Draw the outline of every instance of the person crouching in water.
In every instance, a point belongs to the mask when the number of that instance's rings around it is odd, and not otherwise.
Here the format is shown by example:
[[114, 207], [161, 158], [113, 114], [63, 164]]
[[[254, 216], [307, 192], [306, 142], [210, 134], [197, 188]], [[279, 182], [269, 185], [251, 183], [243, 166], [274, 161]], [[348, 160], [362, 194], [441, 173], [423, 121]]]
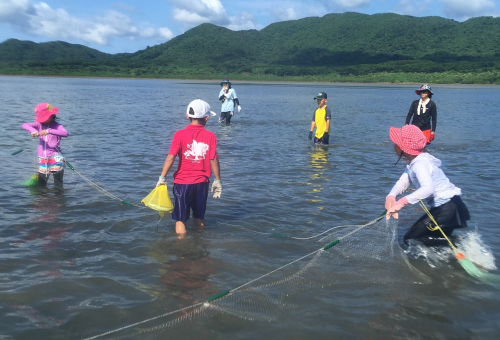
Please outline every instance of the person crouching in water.
[[[428, 142], [422, 131], [414, 125], [407, 125], [400, 128], [390, 128], [390, 138], [394, 145], [394, 150], [399, 157], [398, 162], [404, 155], [408, 164], [405, 171], [390, 192], [386, 199], [385, 206], [387, 213], [387, 218], [393, 217], [398, 218], [398, 212], [407, 204], [415, 204], [425, 199], [431, 208], [430, 213], [446, 235], [450, 235], [454, 229], [467, 227], [466, 221], [470, 219], [469, 211], [461, 198], [461, 189], [452, 184], [440, 168], [441, 164], [440, 160], [422, 151]], [[425, 214], [417, 220], [404, 236], [404, 241], [407, 245], [412, 238], [429, 246], [438, 245], [443, 245], [447, 242], [439, 231], [430, 231], [427, 226], [434, 227], [429, 215]], [[416, 191], [396, 201], [396, 197], [404, 192], [411, 183], [416, 187]]]
[[47, 103], [42, 103], [36, 106], [35, 111], [36, 118], [34, 123], [22, 123], [22, 128], [30, 133], [32, 137], [39, 137], [40, 140], [38, 148], [38, 161], [39, 165], [38, 176], [38, 184], [43, 186], [47, 185], [48, 178], [52, 173], [54, 178], [54, 185], [61, 189], [63, 185], [63, 180], [65, 160], [60, 151], [60, 142], [62, 137], [67, 137], [69, 134], [62, 125], [56, 122], [56, 116], [58, 113], [58, 108], [54, 107]]
[[429, 145], [434, 140], [437, 121], [437, 108], [435, 103], [431, 100], [433, 93], [429, 85], [425, 84], [420, 87], [420, 89], [415, 91], [421, 98], [412, 102], [411, 106], [408, 113], [405, 124], [408, 125], [413, 116], [413, 119], [411, 124], [417, 126], [423, 132]]
[[217, 115], [210, 110], [209, 104], [204, 101], [197, 99], [188, 104], [186, 116], [191, 122], [186, 128], [175, 133], [157, 185], [166, 185], [166, 176], [171, 168], [177, 155], [179, 158], [177, 171], [173, 175], [174, 210], [171, 216], [176, 222], [176, 233], [183, 237], [186, 232], [185, 222], [190, 218], [190, 210], [193, 210], [194, 223], [197, 228], [204, 228], [204, 218], [209, 188], [209, 180], [211, 176], [211, 167], [214, 173], [215, 179], [212, 186], [213, 198], [220, 198], [222, 188], [221, 184], [219, 160], [216, 152], [217, 140], [215, 134], [204, 128], [209, 117]]
[[222, 88], [219, 94], [219, 100], [222, 102], [220, 122], [225, 122], [226, 124], [230, 124], [231, 119], [234, 114], [234, 109], [236, 105], [239, 113], [241, 111], [241, 107], [235, 91], [231, 86], [231, 84], [228, 79], [224, 79], [220, 84]]
[[309, 136], [309, 140], [311, 140], [313, 135], [313, 131], [316, 126], [316, 131], [314, 139], [314, 143], [321, 145], [329, 145], [329, 136], [331, 117], [331, 112], [330, 108], [326, 106], [327, 100], [327, 93], [321, 92], [313, 98], [317, 101], [318, 107], [313, 113]]

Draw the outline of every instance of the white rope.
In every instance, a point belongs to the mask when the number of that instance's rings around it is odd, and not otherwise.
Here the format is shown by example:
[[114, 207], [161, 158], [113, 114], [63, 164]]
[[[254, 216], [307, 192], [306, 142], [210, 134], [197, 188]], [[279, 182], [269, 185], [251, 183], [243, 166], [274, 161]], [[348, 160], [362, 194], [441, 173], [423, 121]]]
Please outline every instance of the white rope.
[[132, 324], [110, 331], [88, 338], [82, 340], [90, 340], [98, 338], [107, 335], [121, 331], [147, 322], [173, 314], [183, 310], [194, 308], [202, 305], [204, 303], [200, 303], [179, 309], [175, 311], [170, 312], [145, 320]]
[[318, 249], [313, 252], [306, 255], [287, 264], [263, 275], [240, 286], [229, 291], [231, 292], [231, 293], [244, 287], [267, 276], [284, 268], [303, 259], [312, 255], [318, 252], [323, 250], [323, 246], [322, 248]]
[[[86, 183], [93, 187], [100, 192], [110, 198], [123, 202], [125, 200], [123, 200], [96, 184], [89, 179], [87, 178], [78, 171], [75, 168], [73, 171], [77, 173]], [[141, 206], [127, 201], [129, 204], [142, 209], [146, 208], [145, 206]]]
[[[339, 226], [331, 228], [325, 231], [315, 235], [308, 237], [297, 237], [285, 235], [282, 235], [288, 238], [298, 240], [307, 240], [315, 238], [320, 236], [332, 230], [340, 228], [346, 228], [355, 227], [359, 225], [348, 225], [346, 226]], [[260, 232], [242, 226], [231, 224], [218, 222], [218, 224], [223, 225], [234, 227], [246, 230], [253, 233], [258, 234], [272, 236], [279, 236], [282, 234], [278, 233]]]
[[[76, 173], [88, 184], [106, 196], [113, 199], [117, 200], [121, 202], [125, 202], [122, 199], [116, 196], [98, 185], [87, 178], [73, 167], [72, 166], [72, 170]], [[145, 206], [141, 206], [127, 201], [129, 204], [139, 208], [143, 209], [147, 208]], [[56, 147], [59, 153], [65, 158], [60, 149]]]
[[[339, 239], [339, 240], [344, 238], [360, 230], [377, 222], [382, 218], [385, 216], [380, 216], [375, 219], [371, 221], [364, 225], [362, 225], [358, 228], [351, 232], [345, 235], [340, 238]], [[320, 242], [326, 238], [330, 236], [331, 235], [329, 235], [317, 241]], [[355, 226], [349, 226], [352, 227], [357, 227]]]

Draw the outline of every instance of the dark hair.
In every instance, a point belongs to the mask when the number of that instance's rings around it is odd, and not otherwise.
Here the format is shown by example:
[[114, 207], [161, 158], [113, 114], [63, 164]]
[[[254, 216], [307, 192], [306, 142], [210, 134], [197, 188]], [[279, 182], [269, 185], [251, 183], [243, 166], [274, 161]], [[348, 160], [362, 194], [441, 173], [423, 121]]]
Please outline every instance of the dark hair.
[[419, 92], [425, 92], [423, 91], [427, 92], [429, 100], [430, 99], [431, 99], [433, 95], [433, 93], [428, 90], [423, 90]]
[[189, 117], [189, 120], [192, 121], [194, 120], [200, 122], [200, 123], [204, 121], [205, 119], [205, 117], [201, 118], [193, 118]]

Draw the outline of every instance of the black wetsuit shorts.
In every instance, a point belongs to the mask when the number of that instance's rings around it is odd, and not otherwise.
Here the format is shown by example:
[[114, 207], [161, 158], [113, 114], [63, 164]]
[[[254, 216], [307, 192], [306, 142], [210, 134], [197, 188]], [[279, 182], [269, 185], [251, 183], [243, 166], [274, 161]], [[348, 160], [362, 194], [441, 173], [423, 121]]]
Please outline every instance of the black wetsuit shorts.
[[[467, 227], [466, 221], [470, 219], [470, 215], [468, 209], [459, 196], [453, 196], [448, 203], [430, 209], [430, 213], [447, 236], [451, 234], [454, 229]], [[404, 242], [408, 244], [409, 239], [414, 239], [428, 245], [439, 245], [447, 243], [439, 230], [433, 231], [428, 230], [428, 226], [434, 227], [435, 226], [428, 215], [425, 214], [421, 217], [420, 217], [404, 236]]]

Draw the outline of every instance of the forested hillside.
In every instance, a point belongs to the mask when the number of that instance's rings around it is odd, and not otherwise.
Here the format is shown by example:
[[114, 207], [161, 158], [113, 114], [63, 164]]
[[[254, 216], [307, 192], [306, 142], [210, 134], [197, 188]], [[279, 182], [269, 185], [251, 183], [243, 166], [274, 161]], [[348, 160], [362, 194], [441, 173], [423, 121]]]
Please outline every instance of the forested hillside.
[[0, 44], [0, 72], [4, 74], [38, 74], [137, 77], [217, 79], [223, 76], [230, 76], [234, 79], [291, 80], [419, 82], [500, 83], [500, 18], [484, 17], [470, 19], [462, 23], [438, 17], [427, 17], [421, 18], [391, 14], [366, 15], [355, 13], [343, 13], [272, 24], [262, 30], [233, 31], [210, 24], [202, 24], [167, 42], [131, 54], [109, 55], [82, 46], [59, 42], [45, 44], [64, 44], [53, 48], [52, 53], [57, 54], [58, 48], [64, 57], [52, 59], [10, 47], [9, 55], [4, 57], [5, 45], [12, 44], [12, 40]]
[[15, 61], [41, 61], [64, 60], [95, 60], [113, 56], [85, 46], [59, 41], [53, 42], [39, 43], [39, 44], [29, 41], [22, 41], [14, 39], [10, 39], [0, 44], [0, 61], [6, 62]]

